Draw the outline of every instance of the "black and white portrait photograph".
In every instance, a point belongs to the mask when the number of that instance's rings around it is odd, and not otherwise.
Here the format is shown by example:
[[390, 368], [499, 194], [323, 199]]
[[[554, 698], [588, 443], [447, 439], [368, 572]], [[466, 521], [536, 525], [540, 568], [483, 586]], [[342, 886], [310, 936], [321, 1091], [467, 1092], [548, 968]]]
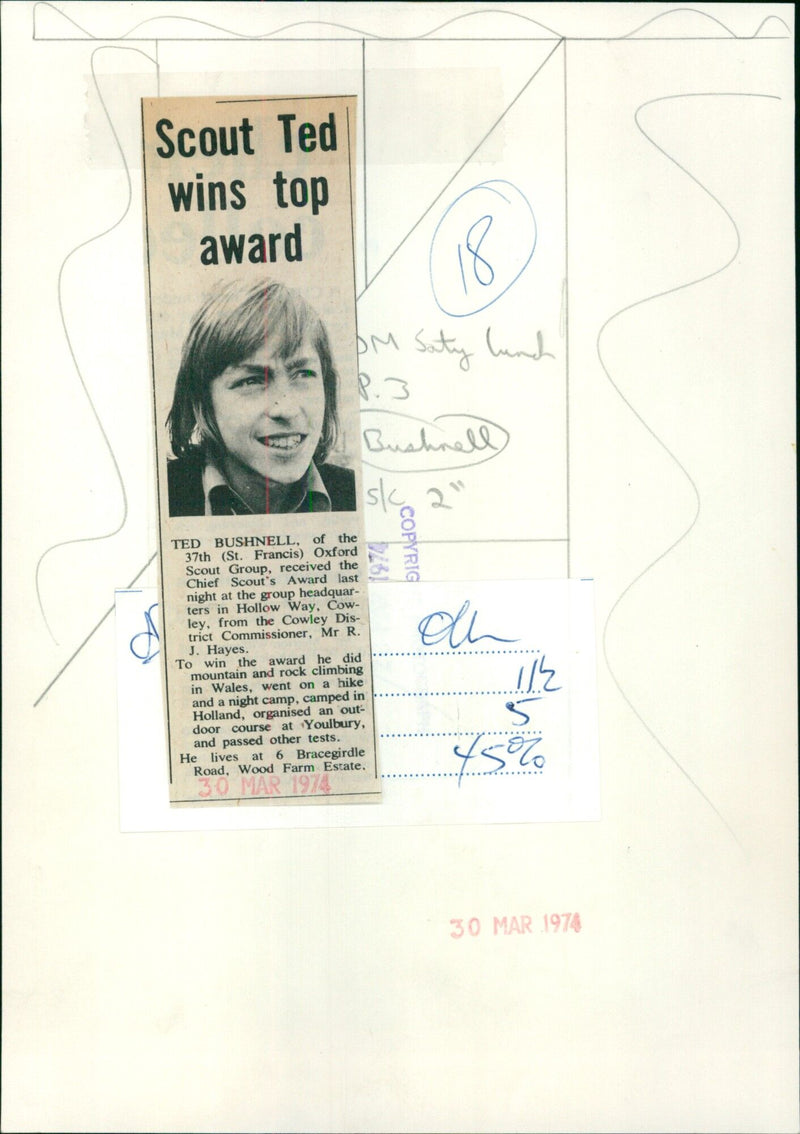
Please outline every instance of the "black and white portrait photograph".
[[340, 437], [338, 375], [326, 323], [299, 291], [263, 276], [256, 281], [234, 280], [216, 286], [197, 309], [184, 343], [167, 425], [174, 459], [168, 461], [169, 512], [171, 516], [228, 515], [336, 512], [356, 510], [355, 476], [352, 469], [329, 459]]

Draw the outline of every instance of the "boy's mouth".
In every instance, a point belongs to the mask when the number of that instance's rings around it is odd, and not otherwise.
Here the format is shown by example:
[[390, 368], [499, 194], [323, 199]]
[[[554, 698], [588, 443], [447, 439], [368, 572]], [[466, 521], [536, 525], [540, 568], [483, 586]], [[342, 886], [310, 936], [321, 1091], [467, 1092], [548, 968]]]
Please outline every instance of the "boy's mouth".
[[305, 440], [307, 435], [300, 433], [288, 433], [266, 436], [258, 440], [270, 449], [288, 453], [293, 451], [300, 447]]

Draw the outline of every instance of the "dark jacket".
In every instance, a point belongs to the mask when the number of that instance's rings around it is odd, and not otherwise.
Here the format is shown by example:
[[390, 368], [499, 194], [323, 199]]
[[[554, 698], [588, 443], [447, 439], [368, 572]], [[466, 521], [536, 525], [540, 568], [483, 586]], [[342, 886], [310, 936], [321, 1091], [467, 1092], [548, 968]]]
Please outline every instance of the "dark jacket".
[[[205, 515], [205, 501], [202, 482], [205, 459], [200, 450], [190, 452], [182, 458], [168, 461], [167, 469], [168, 475], [169, 516], [188, 516]], [[331, 464], [322, 464], [318, 469], [330, 498], [332, 511], [352, 511], [356, 510], [355, 487], [355, 477], [352, 470]]]

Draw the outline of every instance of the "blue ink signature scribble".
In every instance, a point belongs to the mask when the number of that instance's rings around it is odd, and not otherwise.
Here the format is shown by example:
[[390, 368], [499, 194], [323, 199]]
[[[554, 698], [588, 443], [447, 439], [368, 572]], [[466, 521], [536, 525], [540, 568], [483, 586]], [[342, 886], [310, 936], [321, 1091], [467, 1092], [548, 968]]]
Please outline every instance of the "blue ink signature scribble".
[[446, 641], [451, 649], [457, 649], [465, 643], [474, 644], [484, 639], [489, 639], [497, 642], [512, 643], [520, 640], [501, 637], [490, 633], [478, 634], [474, 627], [479, 611], [473, 611], [466, 625], [470, 603], [467, 599], [455, 616], [445, 611], [434, 612], [424, 617], [418, 624], [418, 630], [423, 645], [429, 646]]
[[159, 635], [153, 619], [153, 612], [158, 608], [158, 603], [154, 603], [144, 612], [145, 624], [146, 628], [133, 636], [129, 644], [131, 653], [144, 664], [148, 663], [159, 654]]

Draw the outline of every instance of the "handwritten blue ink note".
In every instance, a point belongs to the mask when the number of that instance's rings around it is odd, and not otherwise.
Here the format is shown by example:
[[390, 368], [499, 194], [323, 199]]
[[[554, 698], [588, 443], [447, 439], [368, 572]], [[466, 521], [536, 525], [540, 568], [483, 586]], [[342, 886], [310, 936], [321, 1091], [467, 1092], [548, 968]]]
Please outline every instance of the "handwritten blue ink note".
[[[547, 580], [543, 581], [383, 584], [370, 587], [372, 658], [384, 801], [376, 808], [336, 805], [319, 809], [218, 807], [212, 812], [169, 808], [159, 667], [157, 602], [154, 590], [117, 592], [121, 814], [122, 830], [156, 830], [599, 820], [599, 787], [592, 584], [588, 581]], [[349, 679], [327, 674], [332, 688]], [[320, 772], [326, 756], [320, 752]]]
[[143, 611], [143, 628], [135, 633], [130, 640], [129, 647], [131, 654], [145, 665], [159, 655], [159, 635], [155, 620], [155, 613], [159, 604], [154, 602]]
[[537, 234], [535, 218], [529, 202], [523, 193], [508, 181], [496, 179], [476, 185], [459, 195], [448, 208], [436, 227], [430, 248], [430, 279], [436, 303], [442, 312], [457, 317], [463, 317], [482, 311], [502, 296], [520, 276], [532, 257], [536, 244]]
[[416, 812], [416, 822], [509, 822], [599, 819], [598, 762], [592, 587], [591, 582], [550, 580], [534, 582], [419, 584], [413, 588], [391, 583], [376, 589], [375, 603], [371, 603], [376, 710], [383, 760], [385, 799], [391, 804], [393, 783], [399, 783]]

